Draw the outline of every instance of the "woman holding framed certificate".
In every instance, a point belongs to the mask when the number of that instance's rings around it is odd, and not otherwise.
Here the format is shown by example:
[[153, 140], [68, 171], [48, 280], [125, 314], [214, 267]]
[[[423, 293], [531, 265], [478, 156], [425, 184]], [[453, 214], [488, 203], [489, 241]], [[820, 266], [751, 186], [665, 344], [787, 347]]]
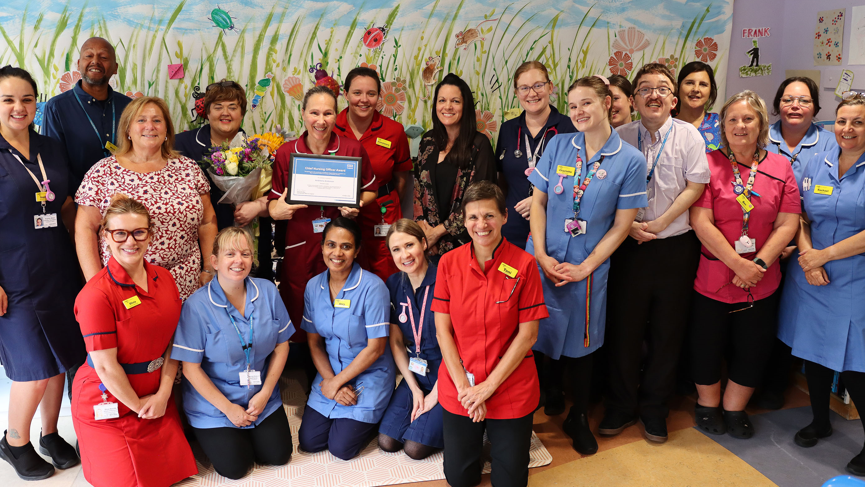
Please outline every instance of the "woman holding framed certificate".
[[[361, 157], [360, 178], [360, 205], [368, 205], [375, 202], [377, 186], [368, 155], [360, 142], [339, 135], [333, 131], [337, 116], [337, 104], [336, 95], [326, 87], [313, 87], [306, 93], [302, 103], [302, 115], [306, 131], [297, 139], [286, 142], [277, 153], [274, 165], [272, 189], [268, 196], [268, 209], [273, 220], [286, 220], [284, 262], [291, 265], [283, 265], [279, 273], [279, 290], [293, 323], [301, 323], [304, 306], [304, 293], [308, 280], [327, 270], [322, 258], [320, 242], [323, 229], [329, 221], [340, 216], [355, 218], [359, 212], [359, 208], [353, 208], [322, 205], [291, 204], [288, 196], [290, 191], [289, 182], [293, 172], [292, 157], [302, 154], [353, 157]], [[306, 341], [306, 335], [299, 329], [291, 341]]]

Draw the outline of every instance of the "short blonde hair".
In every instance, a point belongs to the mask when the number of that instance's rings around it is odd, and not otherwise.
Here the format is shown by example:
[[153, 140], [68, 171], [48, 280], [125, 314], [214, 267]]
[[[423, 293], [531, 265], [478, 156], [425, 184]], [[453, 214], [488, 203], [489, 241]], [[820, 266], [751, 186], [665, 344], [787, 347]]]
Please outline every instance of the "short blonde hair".
[[860, 106], [865, 105], [865, 95], [860, 93], [856, 93], [856, 94], [843, 99], [836, 108], [835, 112], [836, 116], [840, 108], [847, 106]]
[[769, 122], [767, 109], [764, 100], [754, 92], [750, 90], [746, 90], [730, 97], [724, 104], [719, 113], [722, 143], [724, 147], [730, 147], [725, 133], [726, 123], [726, 116], [730, 106], [738, 102], [743, 101], [747, 102], [748, 106], [756, 113], [760, 121], [761, 126], [757, 142], [757, 146], [761, 149], [765, 148], [769, 140]]
[[147, 217], [147, 225], [149, 229], [152, 225], [150, 213], [144, 204], [122, 193], [116, 193], [112, 197], [109, 205], [104, 214], [100, 224], [100, 229], [106, 230], [109, 218], [125, 214], [135, 214]]
[[115, 156], [122, 156], [127, 154], [132, 151], [133, 147], [129, 135], [129, 128], [134, 118], [138, 116], [148, 104], [153, 104], [157, 106], [161, 112], [166, 125], [166, 140], [163, 141], [161, 149], [163, 158], [168, 159], [173, 159], [181, 156], [174, 148], [175, 130], [169, 109], [166, 103], [161, 98], [155, 97], [141, 97], [133, 100], [124, 110], [118, 125], [117, 133], [121, 136]]
[[223, 229], [219, 232], [214, 240], [212, 251], [212, 255], [219, 257], [220, 250], [229, 249], [239, 250], [240, 247], [239, 242], [245, 240], [251, 252], [254, 250], [254, 243], [253, 238], [249, 231], [241, 227], [231, 226]]

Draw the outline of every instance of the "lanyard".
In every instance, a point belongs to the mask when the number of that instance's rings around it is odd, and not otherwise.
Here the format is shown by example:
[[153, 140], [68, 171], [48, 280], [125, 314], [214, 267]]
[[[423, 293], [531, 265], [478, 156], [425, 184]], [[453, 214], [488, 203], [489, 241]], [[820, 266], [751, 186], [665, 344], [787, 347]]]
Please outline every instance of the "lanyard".
[[[800, 145], [800, 147], [798, 151], [794, 154], [792, 156], [789, 160], [791, 164], [795, 163], [799, 155], [805, 147], [804, 145]], [[781, 147], [781, 143], [777, 141], [776, 145], [778, 146], [778, 151], [780, 155], [782, 150]]]
[[[9, 153], [21, 164], [31, 177], [38, 187], [40, 193], [46, 193], [46, 199], [53, 201], [54, 199], [54, 193], [48, 189], [48, 183], [51, 181], [47, 179], [46, 172], [41, 158], [41, 154], [37, 154], [37, 160], [42, 175], [43, 181], [41, 184], [36, 176], [24, 163], [17, 154], [13, 153], [10, 148]], [[42, 207], [43, 213], [45, 213], [46, 205], [46, 200], [44, 199], [40, 201]]]
[[[77, 93], [73, 93], [74, 97], [78, 103], [87, 118], [100, 141], [104, 153], [107, 152], [111, 153], [106, 147], [107, 143], [104, 143], [100, 132], [96, 127], [95, 124], [86, 110]], [[116, 131], [116, 110], [112, 100], [109, 96], [109, 102], [112, 106], [112, 131], [111, 140], [107, 141], [113, 144], [116, 136], [115, 129]]]
[[558, 134], [556, 127], [550, 127], [545, 130], [541, 139], [533, 152], [531, 151], [530, 140], [528, 134], [522, 134], [522, 127], [518, 127], [517, 148], [514, 154], [517, 158], [521, 157], [522, 153], [520, 149], [521, 138], [524, 138], [527, 151], [528, 168], [526, 171], [526, 176], [529, 176], [537, 164], [539, 153], [543, 153], [542, 148], [545, 146], [547, 134], [552, 131], [554, 136]]
[[[651, 168], [647, 176], [647, 183], [651, 181], [654, 172], [657, 164], [665, 146], [667, 139], [671, 132], [673, 126], [671, 122], [671, 125], [664, 137], [662, 144], [658, 152], [655, 157]], [[642, 140], [641, 133], [638, 129], [638, 148], [642, 153]]]
[[415, 327], [415, 322], [413, 314], [413, 307], [411, 302], [411, 298], [407, 296], [409, 316], [416, 347], [416, 354], [419, 354], [421, 350], [421, 336], [427, 298], [430, 286], [427, 286], [424, 296], [418, 327]]
[[583, 163], [578, 151], [576, 163], [576, 172], [574, 190], [574, 203], [573, 207], [574, 213], [574, 219], [579, 218], [581, 199], [594, 176], [606, 156], [602, 155], [599, 160], [595, 162], [580, 186], [578, 187], [576, 183], [579, 182], [579, 178], [582, 173], [582, 163]]
[[[742, 194], [750, 202], [752, 190], [757, 172], [759, 159], [759, 149], [754, 156], [754, 161], [750, 169], [750, 173], [747, 185], [743, 185], [738, 163], [732, 151], [729, 151], [729, 158], [735, 178], [735, 182], [734, 191], [737, 195]], [[743, 219], [742, 236], [747, 236], [750, 216], [750, 211], [746, 211], [743, 205]]]
[[237, 333], [243, 350], [245, 355], [248, 368], [251, 366], [250, 353], [252, 346], [253, 342], [254, 328], [254, 312], [250, 317], [250, 328], [249, 339], [247, 343], [245, 343], [233, 317], [231, 315], [226, 308], [226, 313], [227, 313]]

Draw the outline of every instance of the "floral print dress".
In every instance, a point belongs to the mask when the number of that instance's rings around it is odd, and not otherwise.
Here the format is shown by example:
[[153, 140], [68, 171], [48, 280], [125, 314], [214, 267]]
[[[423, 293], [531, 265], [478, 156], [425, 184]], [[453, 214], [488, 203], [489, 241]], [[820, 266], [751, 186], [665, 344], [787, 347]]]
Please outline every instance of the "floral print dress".
[[[484, 180], [496, 182], [496, 165], [494, 161], [494, 154], [488, 137], [479, 132], [475, 133], [470, 160], [465, 168], [458, 168], [452, 194], [448, 195], [438, 195], [436, 180], [439, 155], [439, 150], [430, 132], [426, 132], [420, 143], [417, 162], [414, 167], [414, 217], [415, 221], [424, 220], [433, 227], [443, 224], [448, 233], [438, 241], [435, 248], [439, 256], [470, 241], [470, 237], [464, 227], [464, 219], [461, 209], [462, 199], [465, 191], [471, 183]], [[441, 205], [450, 208], [450, 213], [446, 215], [440, 214], [438, 201], [442, 198], [446, 198], [451, 201], [451, 205]], [[441, 165], [450, 163], [447, 155]]]
[[[163, 267], [172, 274], [179, 290], [181, 299], [185, 300], [197, 289], [201, 268], [201, 254], [199, 246], [198, 231], [204, 216], [201, 194], [209, 194], [210, 186], [205, 176], [195, 162], [184, 156], [169, 160], [164, 168], [154, 172], [140, 173], [122, 167], [113, 155], [100, 161], [87, 172], [76, 194], [75, 201], [79, 205], [96, 207], [104, 215], [114, 194], [122, 193], [144, 204], [151, 216], [153, 231], [150, 244], [144, 257], [147, 262]], [[101, 260], [103, 265], [107, 264], [110, 254], [107, 242], [100, 236]]]

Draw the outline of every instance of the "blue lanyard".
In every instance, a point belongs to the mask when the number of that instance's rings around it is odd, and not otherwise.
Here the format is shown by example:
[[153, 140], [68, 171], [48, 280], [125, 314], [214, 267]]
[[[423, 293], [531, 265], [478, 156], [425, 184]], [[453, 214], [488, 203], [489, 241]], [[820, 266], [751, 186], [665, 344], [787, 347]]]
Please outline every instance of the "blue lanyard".
[[237, 333], [243, 350], [246, 357], [247, 365], [251, 367], [250, 353], [252, 346], [253, 342], [254, 328], [254, 312], [250, 317], [250, 328], [249, 339], [247, 343], [244, 342], [242, 335], [239, 330], [234, 319], [226, 308], [226, 313], [227, 313]]
[[[656, 156], [654, 160], [650, 171], [647, 176], [647, 183], [651, 181], [654, 172], [657, 164], [665, 146], [668, 137], [672, 129], [672, 121], [671, 125], [666, 134], [663, 140], [662, 145]], [[642, 142], [641, 133], [638, 129], [638, 148], [642, 153]]]
[[[78, 103], [91, 125], [96, 134], [99, 139], [103, 152], [106, 156], [110, 154], [110, 151], [106, 148], [107, 142], [103, 142], [100, 131], [96, 128], [95, 124], [86, 110], [77, 93], [73, 93], [74, 97]], [[111, 103], [112, 109], [112, 134], [110, 142], [113, 144], [116, 136], [116, 108], [111, 98], [109, 96], [109, 103]]]

